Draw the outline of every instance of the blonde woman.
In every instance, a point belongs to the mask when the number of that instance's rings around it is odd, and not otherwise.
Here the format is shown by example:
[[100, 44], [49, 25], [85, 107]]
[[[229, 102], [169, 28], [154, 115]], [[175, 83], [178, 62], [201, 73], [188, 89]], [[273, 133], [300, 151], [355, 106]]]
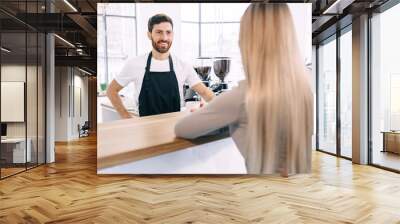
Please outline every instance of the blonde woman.
[[194, 112], [178, 121], [175, 130], [177, 137], [193, 139], [222, 127], [229, 126], [231, 135], [246, 162], [247, 172], [251, 174], [271, 174], [278, 173], [285, 177], [292, 174], [310, 172], [311, 164], [311, 141], [313, 125], [313, 98], [306, 69], [300, 54], [291, 14], [286, 4], [253, 3], [247, 9], [241, 19], [239, 43], [246, 80], [239, 83], [239, 86], [217, 97], [206, 106]]

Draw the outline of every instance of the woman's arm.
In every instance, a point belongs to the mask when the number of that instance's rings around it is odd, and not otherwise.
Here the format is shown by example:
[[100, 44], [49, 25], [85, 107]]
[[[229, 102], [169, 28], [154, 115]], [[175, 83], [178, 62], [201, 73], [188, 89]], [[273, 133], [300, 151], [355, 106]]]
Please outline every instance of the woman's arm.
[[226, 126], [237, 121], [239, 116], [240, 111], [244, 102], [244, 95], [245, 93], [243, 87], [239, 86], [227, 92], [215, 97], [209, 104], [198, 110], [184, 117], [178, 121], [175, 127], [175, 133], [177, 137], [181, 137], [185, 138], [192, 139], [199, 137], [213, 131]]

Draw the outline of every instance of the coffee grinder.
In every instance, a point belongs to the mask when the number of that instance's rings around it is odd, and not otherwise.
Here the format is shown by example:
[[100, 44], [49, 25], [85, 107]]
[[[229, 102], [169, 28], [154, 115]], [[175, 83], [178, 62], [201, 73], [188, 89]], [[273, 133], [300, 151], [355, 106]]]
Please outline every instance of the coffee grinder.
[[196, 59], [196, 60], [194, 68], [197, 73], [204, 84], [205, 86], [209, 87], [210, 85], [210, 77], [209, 75], [211, 71], [212, 63], [212, 58], [208, 57], [200, 57]]
[[[211, 82], [210, 75], [213, 59], [209, 57], [199, 57], [195, 59], [194, 64], [194, 69], [203, 83], [206, 87], [211, 87], [210, 80]], [[189, 101], [199, 101], [200, 97], [196, 92], [189, 88], [189, 87], [186, 83], [184, 86], [184, 97], [186, 102]]]
[[227, 90], [228, 89], [228, 85], [225, 81], [225, 79], [228, 74], [230, 70], [230, 66], [231, 60], [229, 57], [215, 57], [214, 60], [213, 67], [215, 75], [218, 77], [219, 81], [219, 83], [218, 83], [212, 88], [214, 92], [218, 93], [218, 94]]

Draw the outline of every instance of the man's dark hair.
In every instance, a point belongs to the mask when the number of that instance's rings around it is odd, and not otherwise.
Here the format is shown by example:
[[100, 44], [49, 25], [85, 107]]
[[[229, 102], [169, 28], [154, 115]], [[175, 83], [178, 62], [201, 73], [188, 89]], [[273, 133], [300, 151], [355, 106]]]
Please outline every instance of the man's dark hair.
[[163, 22], [169, 22], [173, 28], [173, 23], [171, 18], [168, 16], [164, 14], [156, 14], [149, 19], [148, 24], [148, 31], [151, 32], [152, 32], [153, 26], [157, 24], [159, 24]]

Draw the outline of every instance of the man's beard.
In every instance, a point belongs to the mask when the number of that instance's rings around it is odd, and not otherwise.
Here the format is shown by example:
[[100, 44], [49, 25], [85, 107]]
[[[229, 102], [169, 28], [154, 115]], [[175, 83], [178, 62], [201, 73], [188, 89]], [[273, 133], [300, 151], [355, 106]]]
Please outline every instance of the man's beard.
[[[155, 50], [160, 53], [165, 53], [169, 51], [167, 50], [169, 50], [171, 46], [171, 42], [165, 41], [158, 41], [158, 43], [156, 43], [152, 38], [152, 45]], [[166, 43], [168, 45], [165, 47], [159, 46], [156, 44], [160, 44], [162, 43]]]

